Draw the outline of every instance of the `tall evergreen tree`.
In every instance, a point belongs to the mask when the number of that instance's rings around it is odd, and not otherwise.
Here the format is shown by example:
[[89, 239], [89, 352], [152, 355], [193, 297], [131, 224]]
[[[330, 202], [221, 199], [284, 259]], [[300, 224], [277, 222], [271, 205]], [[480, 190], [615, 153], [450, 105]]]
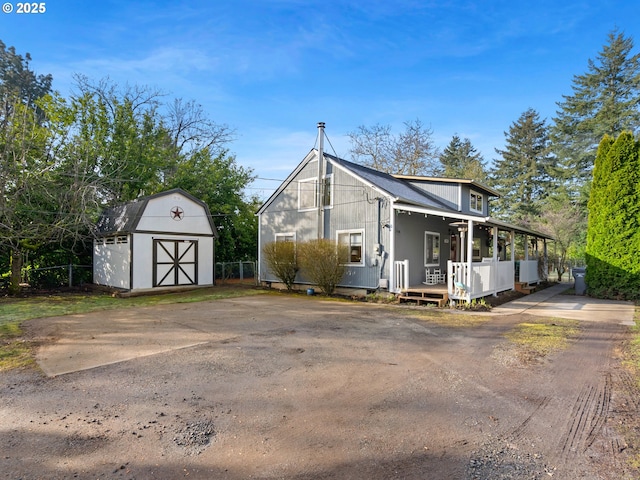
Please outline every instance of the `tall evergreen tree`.
[[495, 160], [490, 175], [491, 184], [504, 195], [495, 204], [497, 208], [493, 214], [506, 219], [528, 223], [532, 217], [537, 216], [540, 210], [540, 201], [546, 196], [549, 183], [549, 169], [552, 162], [549, 151], [549, 140], [547, 128], [544, 120], [540, 120], [539, 115], [535, 110], [530, 108], [521, 115], [517, 121], [513, 123], [505, 134], [506, 138], [506, 146], [504, 150], [496, 149], [501, 158]]
[[591, 173], [598, 145], [605, 134], [616, 137], [624, 130], [636, 132], [640, 126], [640, 54], [632, 54], [634, 40], [615, 30], [608, 34], [608, 42], [594, 60], [588, 59], [588, 72], [573, 78], [573, 94], [563, 96], [564, 100], [558, 103], [559, 109], [550, 132], [553, 150], [559, 161], [556, 174], [575, 198], [591, 178]]
[[482, 156], [472, 144], [468, 138], [462, 139], [456, 134], [440, 156], [441, 167], [437, 173], [445, 177], [452, 178], [461, 178], [475, 180], [482, 183], [487, 182], [487, 174], [485, 161]]
[[609, 298], [640, 299], [640, 258], [637, 253], [640, 249], [640, 143], [635, 140], [632, 132], [622, 132], [615, 141], [610, 136], [605, 136], [600, 144], [595, 162], [591, 195], [588, 203], [589, 219], [587, 234], [587, 272], [586, 281], [590, 294], [600, 297]]

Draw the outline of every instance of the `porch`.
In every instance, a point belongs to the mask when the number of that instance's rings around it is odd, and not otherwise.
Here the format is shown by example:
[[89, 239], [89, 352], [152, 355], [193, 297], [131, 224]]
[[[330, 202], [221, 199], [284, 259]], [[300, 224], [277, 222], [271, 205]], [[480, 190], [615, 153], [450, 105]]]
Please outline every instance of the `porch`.
[[[395, 246], [402, 253], [403, 257], [393, 259], [389, 290], [401, 297], [433, 298], [435, 294], [422, 293], [430, 289], [437, 290], [446, 289], [447, 300], [469, 302], [474, 299], [490, 296], [497, 296], [500, 292], [516, 289], [516, 285], [528, 286], [540, 282], [539, 259], [543, 262], [541, 272], [545, 272], [548, 236], [522, 227], [518, 227], [493, 219], [485, 218], [480, 221], [469, 218], [453, 222], [445, 216], [439, 218], [428, 215], [408, 215], [398, 217], [396, 233], [398, 241]], [[424, 231], [424, 243], [416, 245], [414, 239]], [[426, 287], [414, 286], [421, 281]], [[441, 243], [440, 236], [445, 237]]]
[[408, 260], [394, 262], [394, 276], [395, 284], [398, 288], [397, 292], [399, 300], [410, 300], [419, 303], [433, 302], [443, 307], [448, 300], [469, 302], [474, 299], [494, 295], [507, 290], [514, 290], [517, 283], [528, 285], [539, 282], [538, 265], [538, 260], [500, 261], [486, 258], [479, 262], [458, 262], [448, 261], [447, 265], [446, 284], [424, 285], [409, 285], [409, 270], [410, 266]]

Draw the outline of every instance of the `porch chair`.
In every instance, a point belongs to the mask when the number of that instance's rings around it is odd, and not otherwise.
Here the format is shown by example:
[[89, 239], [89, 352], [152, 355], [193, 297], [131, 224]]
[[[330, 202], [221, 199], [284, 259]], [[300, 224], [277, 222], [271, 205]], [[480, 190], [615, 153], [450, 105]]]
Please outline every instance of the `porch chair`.
[[434, 285], [438, 283], [439, 283], [440, 275], [440, 270], [435, 268], [433, 272], [428, 268], [426, 268], [425, 271], [425, 280], [422, 284], [429, 285]]

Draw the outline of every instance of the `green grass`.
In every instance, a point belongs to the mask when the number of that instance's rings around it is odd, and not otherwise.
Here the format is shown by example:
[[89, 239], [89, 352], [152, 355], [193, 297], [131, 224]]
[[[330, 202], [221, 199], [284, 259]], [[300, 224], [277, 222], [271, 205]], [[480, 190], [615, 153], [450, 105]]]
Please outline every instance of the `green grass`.
[[570, 339], [578, 333], [579, 329], [579, 322], [575, 320], [564, 319], [560, 318], [543, 318], [528, 322], [519, 323], [513, 330], [505, 334], [505, 337], [515, 344], [519, 348], [522, 358], [531, 359], [542, 358], [554, 352], [568, 347]]
[[191, 303], [267, 293], [263, 290], [239, 286], [228, 286], [199, 289], [176, 293], [149, 295], [123, 298], [113, 297], [108, 294], [57, 294], [19, 298], [0, 298], [0, 371], [26, 366], [33, 364], [32, 345], [21, 338], [23, 333], [21, 327], [24, 321], [36, 318], [49, 317], [126, 308], [179, 303]]
[[440, 326], [451, 328], [466, 328], [479, 326], [489, 321], [491, 317], [487, 315], [473, 315], [472, 313], [454, 312], [443, 311], [442, 309], [432, 308], [427, 308], [417, 309], [402, 309], [405, 314], [417, 318], [422, 321], [436, 324]]

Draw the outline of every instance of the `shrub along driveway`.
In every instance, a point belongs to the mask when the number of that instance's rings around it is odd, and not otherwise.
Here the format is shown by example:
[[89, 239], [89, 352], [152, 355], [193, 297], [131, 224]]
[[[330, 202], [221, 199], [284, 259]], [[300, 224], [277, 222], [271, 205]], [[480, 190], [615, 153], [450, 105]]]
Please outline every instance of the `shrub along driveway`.
[[617, 425], [637, 415], [637, 392], [615, 355], [627, 332], [620, 314], [583, 322], [569, 348], [540, 359], [525, 355], [503, 336], [523, 321], [541, 320], [527, 313], [483, 316], [480, 322], [451, 322], [445, 314], [438, 323], [425, 320], [419, 313], [430, 311], [325, 300], [318, 298], [272, 294], [199, 303], [167, 305], [36, 320], [28, 323], [28, 331], [41, 345], [37, 358], [47, 377], [36, 371], [3, 372], [0, 387], [0, 444], [5, 478], [275, 478], [403, 478], [407, 479], [494, 478], [636, 478], [637, 473], [624, 465], [628, 456], [636, 454]]

